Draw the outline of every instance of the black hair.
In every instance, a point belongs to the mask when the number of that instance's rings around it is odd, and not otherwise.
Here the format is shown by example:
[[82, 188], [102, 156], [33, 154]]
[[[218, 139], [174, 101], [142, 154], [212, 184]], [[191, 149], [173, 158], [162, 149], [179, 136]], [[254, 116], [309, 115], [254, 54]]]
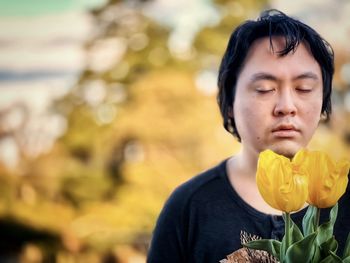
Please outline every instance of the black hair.
[[272, 37], [277, 36], [285, 37], [285, 45], [284, 49], [276, 52], [277, 56], [284, 56], [294, 51], [302, 41], [307, 43], [313, 56], [321, 68], [323, 84], [323, 99], [321, 112], [327, 122], [331, 113], [331, 102], [332, 80], [334, 72], [334, 53], [332, 48], [329, 43], [325, 40], [313, 29], [307, 25], [275, 9], [263, 11], [256, 21], [248, 20], [237, 27], [233, 32], [229, 40], [228, 45], [221, 62], [218, 78], [218, 84], [219, 90], [217, 99], [223, 119], [223, 123], [226, 130], [234, 135], [240, 141], [241, 139], [236, 127], [232, 112], [232, 109], [235, 97], [236, 83], [247, 54], [254, 41], [260, 38], [269, 37], [272, 50], [273, 50]]

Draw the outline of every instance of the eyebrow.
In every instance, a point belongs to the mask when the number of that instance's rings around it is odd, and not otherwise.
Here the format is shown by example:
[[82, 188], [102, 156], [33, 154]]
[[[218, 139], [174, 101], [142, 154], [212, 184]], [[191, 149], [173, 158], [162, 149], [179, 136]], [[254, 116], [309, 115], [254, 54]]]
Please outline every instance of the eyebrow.
[[258, 73], [253, 74], [251, 78], [250, 77], [250, 82], [254, 82], [262, 80], [266, 80], [275, 81], [277, 82], [278, 80], [279, 79], [275, 76], [269, 73], [260, 72]]
[[[259, 72], [252, 75], [251, 79], [250, 77], [250, 82], [254, 82], [262, 80], [268, 80], [277, 82], [280, 80], [275, 75], [268, 73], [263, 72]], [[319, 78], [315, 73], [311, 72], [305, 72], [293, 78], [293, 81], [304, 79], [307, 79], [318, 80]]]
[[299, 75], [294, 78], [293, 79], [293, 80], [308, 79], [318, 80], [319, 79], [317, 75], [315, 73], [311, 72], [306, 72], [304, 73]]

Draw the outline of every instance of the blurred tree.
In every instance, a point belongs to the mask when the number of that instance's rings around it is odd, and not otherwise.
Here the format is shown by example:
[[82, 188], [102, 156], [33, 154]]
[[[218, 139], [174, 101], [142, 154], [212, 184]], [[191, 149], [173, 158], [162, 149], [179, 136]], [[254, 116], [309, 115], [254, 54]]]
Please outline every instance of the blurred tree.
[[[81, 217], [74, 226], [89, 237], [90, 242], [101, 244], [97, 235], [109, 229], [108, 238], [104, 235], [104, 242], [130, 242], [143, 233], [150, 233], [163, 202], [175, 186], [232, 153], [238, 146], [229, 135], [224, 132], [215, 100], [215, 81], [210, 83], [209, 91], [201, 89], [198, 79], [202, 71], [217, 69], [220, 56], [223, 52], [230, 33], [235, 25], [251, 14], [251, 9], [257, 10], [264, 5], [264, 1], [236, 1], [234, 6], [230, 1], [217, 3], [217, 8], [226, 11], [221, 22], [213, 27], [203, 29], [195, 38], [192, 55], [187, 57], [174, 55], [167, 46], [171, 30], [142, 15], [140, 2], [134, 0], [131, 5], [117, 1], [110, 1], [103, 9], [93, 11], [97, 22], [97, 33], [95, 38], [86, 45], [89, 59], [88, 66], [73, 92], [57, 104], [58, 109], [67, 113], [69, 128], [66, 134], [58, 143], [68, 152], [66, 158], [74, 159], [75, 166], [71, 169], [67, 166], [60, 169], [65, 178], [62, 188], [63, 196], [79, 207], [86, 202]], [[96, 232], [96, 218], [104, 222]], [[88, 228], [95, 223], [95, 228], [88, 233], [82, 230]], [[111, 49], [110, 54], [103, 54], [107, 49]], [[113, 54], [113, 49], [118, 49], [119, 54]]]

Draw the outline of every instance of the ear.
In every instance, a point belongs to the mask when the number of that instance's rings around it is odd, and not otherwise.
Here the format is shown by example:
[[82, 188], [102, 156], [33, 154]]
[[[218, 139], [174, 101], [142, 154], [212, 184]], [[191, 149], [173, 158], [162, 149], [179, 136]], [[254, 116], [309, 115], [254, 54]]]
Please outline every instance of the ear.
[[228, 107], [228, 114], [229, 118], [234, 118], [234, 116], [233, 107], [229, 106], [231, 107]]
[[320, 122], [323, 122], [324, 123], [328, 121], [328, 118], [326, 114], [322, 113], [321, 112], [320, 118]]

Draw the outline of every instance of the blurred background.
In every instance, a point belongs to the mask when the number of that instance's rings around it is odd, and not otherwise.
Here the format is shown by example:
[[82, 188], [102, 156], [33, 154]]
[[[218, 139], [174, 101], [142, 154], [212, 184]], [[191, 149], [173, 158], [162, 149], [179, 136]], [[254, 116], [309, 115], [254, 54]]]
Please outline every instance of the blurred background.
[[345, 0], [270, 0], [128, 0], [26, 0], [0, 0], [0, 262], [129, 262], [135, 263], [144, 262], [155, 221], [165, 200], [177, 185], [235, 153], [240, 145], [223, 129], [216, 101], [216, 81], [219, 64], [231, 32], [243, 20], [256, 18], [262, 9], [276, 8], [302, 20], [313, 27], [333, 45], [336, 55], [336, 68], [333, 98], [333, 114], [331, 122], [320, 126], [309, 148], [326, 150], [337, 158], [350, 156], [350, 37], [350, 2]]

